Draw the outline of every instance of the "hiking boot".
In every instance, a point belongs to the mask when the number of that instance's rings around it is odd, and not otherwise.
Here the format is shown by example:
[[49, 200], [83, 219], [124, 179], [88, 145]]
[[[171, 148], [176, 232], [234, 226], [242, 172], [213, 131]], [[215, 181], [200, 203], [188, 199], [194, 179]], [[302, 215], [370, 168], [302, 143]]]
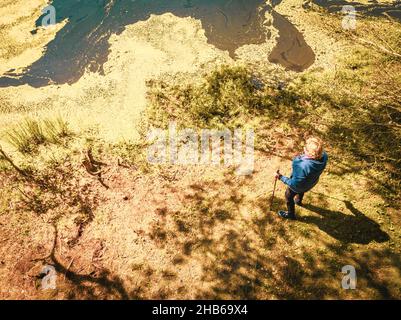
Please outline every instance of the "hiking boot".
[[278, 215], [281, 217], [285, 219], [292, 220], [296, 220], [296, 218], [294, 214], [292, 215], [285, 211], [280, 211], [279, 210]]

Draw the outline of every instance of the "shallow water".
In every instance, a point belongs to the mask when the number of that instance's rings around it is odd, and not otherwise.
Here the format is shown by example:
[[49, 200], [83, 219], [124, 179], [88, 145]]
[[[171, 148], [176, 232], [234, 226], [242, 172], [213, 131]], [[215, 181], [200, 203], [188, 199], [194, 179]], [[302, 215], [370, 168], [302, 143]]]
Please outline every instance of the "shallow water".
[[[157, 15], [169, 12], [180, 17], [193, 17], [201, 20], [208, 42], [222, 50], [226, 50], [233, 56], [236, 49], [246, 44], [260, 44], [266, 41], [267, 34], [264, 26], [265, 16], [265, 11], [268, 7], [264, 0], [134, 0], [54, 0], [52, 4], [56, 9], [58, 23], [68, 18], [69, 22], [63, 29], [58, 32], [56, 38], [48, 44], [45, 55], [29, 67], [28, 71], [22, 76], [9, 72], [6, 77], [0, 78], [0, 86], [20, 85], [27, 83], [36, 87], [47, 85], [51, 83], [73, 83], [81, 77], [88, 66], [91, 71], [102, 73], [102, 66], [107, 60], [109, 48], [108, 38], [114, 33], [119, 34], [124, 30], [125, 26], [140, 21], [146, 21], [152, 13]], [[37, 26], [41, 24], [42, 16], [37, 21]]]
[[[274, 7], [279, 4], [281, 0], [205, 0], [56, 0], [51, 3], [56, 9], [58, 23], [68, 18], [68, 23], [57, 34], [54, 40], [47, 45], [45, 54], [20, 75], [10, 71], [0, 78], [0, 87], [28, 84], [35, 87], [39, 87], [53, 84], [74, 83], [82, 76], [87, 68], [93, 72], [103, 73], [103, 64], [107, 61], [109, 50], [109, 39], [112, 34], [120, 34], [127, 25], [146, 20], [153, 14], [158, 15], [169, 12], [179, 17], [193, 17], [200, 20], [204, 29], [208, 42], [219, 49], [228, 51], [231, 57], [235, 58], [235, 50], [246, 44], [261, 44], [267, 41], [270, 35], [265, 25], [265, 14], [268, 10], [273, 16], [274, 21], [273, 26], [279, 30], [279, 36], [276, 46], [270, 56], [265, 58], [269, 61], [283, 65], [287, 69], [301, 72], [313, 64], [315, 57], [313, 51], [306, 43], [301, 33], [283, 16], [274, 11]], [[39, 17], [36, 23], [39, 28], [43, 17]]]
[[299, 72], [303, 71], [310, 67], [315, 61], [315, 54], [311, 47], [306, 42], [301, 32], [285, 17], [274, 11], [274, 8], [282, 2], [282, 0], [271, 0], [272, 6], [271, 12], [273, 19], [273, 26], [279, 31], [279, 35], [276, 45], [269, 56], [269, 60], [270, 62], [279, 64], [283, 66], [288, 70]]
[[273, 63], [277, 63], [283, 66], [288, 70], [299, 72], [303, 71], [310, 67], [315, 61], [315, 54], [309, 45], [305, 41], [303, 36], [286, 18], [274, 11], [272, 13], [274, 20], [273, 26], [279, 30], [279, 36], [277, 44], [269, 56], [269, 61]]
[[[68, 24], [57, 33], [56, 38], [47, 45], [45, 54], [20, 75], [11, 70], [0, 78], [0, 87], [28, 84], [37, 87], [53, 84], [74, 83], [82, 76], [87, 68], [93, 72], [103, 73], [103, 64], [107, 61], [109, 50], [109, 39], [111, 35], [121, 33], [127, 25], [146, 20], [153, 14], [158, 15], [168, 12], [180, 17], [193, 17], [200, 20], [204, 29], [208, 42], [219, 49], [228, 51], [234, 59], [236, 49], [247, 44], [262, 44], [270, 37], [265, 25], [265, 12], [270, 11], [273, 17], [273, 26], [280, 32], [276, 45], [267, 60], [284, 66], [288, 70], [303, 71], [315, 62], [315, 54], [305, 41], [303, 36], [288, 19], [273, 10], [283, 0], [273, 0], [269, 2], [264, 0], [67, 0], [53, 0], [52, 4], [56, 9], [58, 23], [68, 18]], [[392, 4], [377, 4], [374, 0], [369, 4], [363, 4], [341, 0], [311, 0], [304, 3], [312, 2], [327, 8], [330, 12], [341, 11], [343, 4], [354, 5], [358, 13], [366, 15], [385, 16], [401, 20], [401, 2], [397, 1]], [[37, 26], [41, 23], [42, 17], [38, 17]]]

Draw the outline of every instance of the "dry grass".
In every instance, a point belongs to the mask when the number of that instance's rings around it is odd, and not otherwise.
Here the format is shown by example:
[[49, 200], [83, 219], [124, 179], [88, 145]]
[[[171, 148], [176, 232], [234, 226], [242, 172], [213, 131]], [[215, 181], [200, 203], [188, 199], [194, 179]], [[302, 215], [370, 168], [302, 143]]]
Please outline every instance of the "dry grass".
[[63, 143], [63, 139], [69, 138], [73, 135], [72, 131], [68, 128], [68, 124], [59, 116], [56, 120], [46, 119], [42, 121], [35, 119], [26, 119], [19, 125], [15, 128], [7, 132], [6, 137], [9, 143], [22, 153], [27, 154], [37, 151], [39, 146], [48, 143], [55, 144], [59, 144]]

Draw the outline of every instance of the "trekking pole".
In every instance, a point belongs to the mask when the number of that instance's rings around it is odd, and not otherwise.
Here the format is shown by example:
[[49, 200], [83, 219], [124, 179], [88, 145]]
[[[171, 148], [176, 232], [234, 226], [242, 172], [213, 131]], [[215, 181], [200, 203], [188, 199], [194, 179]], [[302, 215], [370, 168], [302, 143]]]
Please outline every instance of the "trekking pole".
[[[277, 183], [278, 178], [276, 176], [274, 183], [274, 187], [272, 196], [270, 205], [270, 209], [271, 211], [273, 210], [273, 206], [275, 194]], [[280, 174], [280, 170], [277, 170], [277, 174]]]

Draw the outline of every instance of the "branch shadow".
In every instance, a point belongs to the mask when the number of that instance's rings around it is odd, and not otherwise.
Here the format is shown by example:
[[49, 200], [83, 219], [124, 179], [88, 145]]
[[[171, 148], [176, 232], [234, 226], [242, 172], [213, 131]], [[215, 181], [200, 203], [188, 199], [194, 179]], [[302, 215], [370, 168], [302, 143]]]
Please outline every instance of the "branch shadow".
[[93, 272], [89, 274], [79, 274], [72, 271], [67, 267], [56, 257], [55, 250], [57, 248], [58, 236], [58, 231], [57, 226], [53, 224], [54, 230], [54, 239], [51, 253], [47, 257], [40, 259], [35, 259], [38, 260], [47, 261], [54, 267], [58, 274], [64, 274], [66, 280], [67, 278], [72, 286], [70, 290], [67, 289], [67, 296], [66, 298], [71, 300], [78, 299], [92, 300], [101, 299], [114, 299], [127, 300], [131, 298], [129, 297], [136, 298], [140, 297], [133, 291], [130, 295], [125, 288], [122, 279], [117, 276], [112, 274], [108, 269], [102, 268], [97, 272]]
[[[333, 211], [310, 205], [306, 206], [308, 210], [317, 213], [320, 217], [301, 217], [301, 222], [285, 222], [269, 210], [269, 200], [260, 198], [251, 203], [257, 211], [250, 216], [241, 217], [241, 208], [247, 205], [247, 199], [242, 198], [239, 184], [236, 188], [224, 188], [231, 185], [226, 182], [215, 181], [190, 185], [191, 192], [186, 197], [184, 201], [187, 206], [179, 212], [165, 208], [160, 209], [166, 220], [156, 225], [166, 236], [162, 241], [168, 248], [176, 248], [180, 255], [170, 263], [177, 276], [168, 280], [172, 288], [179, 286], [180, 268], [185, 268], [190, 261], [191, 266], [197, 265], [201, 271], [199, 275], [200, 287], [195, 283], [188, 291], [178, 296], [188, 298], [187, 294], [194, 298], [203, 300], [218, 299], [298, 299], [357, 298], [382, 299], [394, 298], [397, 294], [397, 283], [394, 278], [398, 279], [401, 262], [396, 253], [385, 249], [360, 250], [350, 251], [348, 244], [354, 243], [367, 244], [373, 241], [384, 242], [389, 240], [389, 236], [381, 230], [379, 225], [367, 217], [350, 202], [343, 201], [349, 213]], [[342, 265], [354, 265], [358, 272], [358, 286], [362, 289], [357, 292], [341, 291]], [[313, 231], [313, 224], [340, 242], [329, 239], [322, 239], [321, 246], [310, 245], [319, 232]], [[174, 290], [167, 291], [163, 299], [178, 298]], [[283, 199], [278, 198], [276, 206], [284, 205]], [[389, 276], [389, 266], [394, 276]], [[381, 272], [386, 272], [386, 276], [380, 276]]]

